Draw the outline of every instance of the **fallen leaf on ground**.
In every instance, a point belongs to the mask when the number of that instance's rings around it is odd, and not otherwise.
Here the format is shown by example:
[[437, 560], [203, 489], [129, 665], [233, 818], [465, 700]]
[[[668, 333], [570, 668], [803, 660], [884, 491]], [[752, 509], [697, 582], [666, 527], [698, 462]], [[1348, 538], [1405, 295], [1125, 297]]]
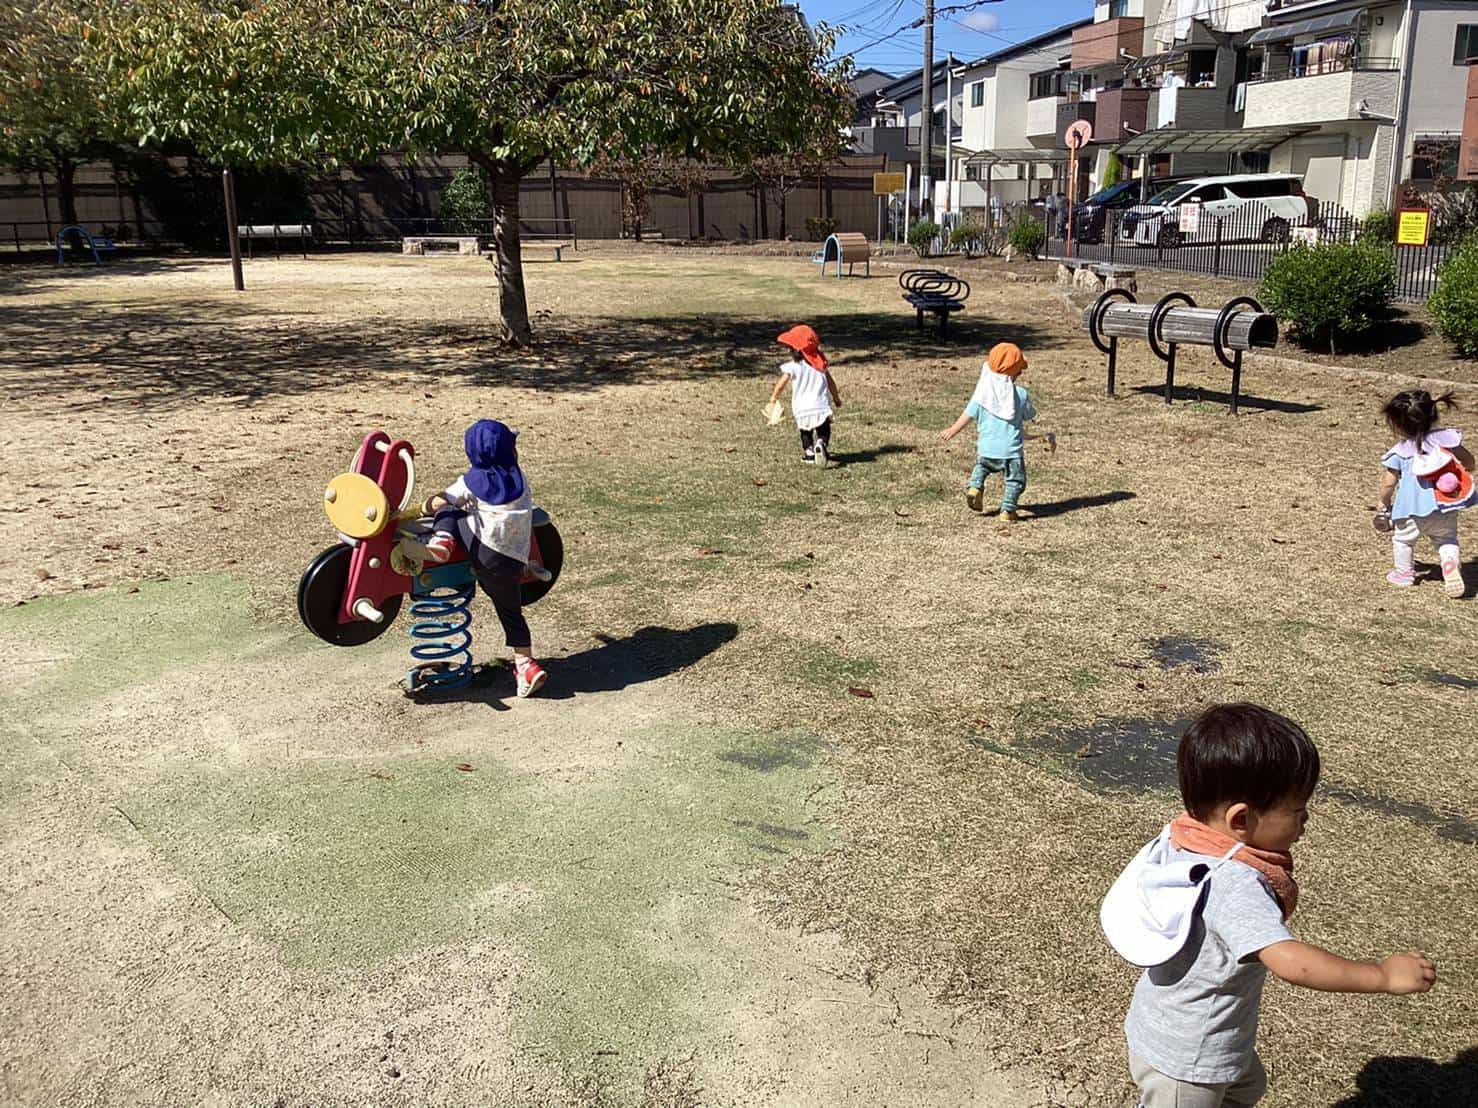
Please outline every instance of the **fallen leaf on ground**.
[[854, 686], [847, 689], [848, 693], [855, 697], [866, 699], [872, 699], [875, 695], [869, 688]]
[[767, 480], [762, 478], [755, 478], [752, 483], [757, 487], [762, 487], [768, 484]]
[[458, 763], [455, 768], [460, 771], [465, 772], [474, 772], [474, 767], [468, 763]]

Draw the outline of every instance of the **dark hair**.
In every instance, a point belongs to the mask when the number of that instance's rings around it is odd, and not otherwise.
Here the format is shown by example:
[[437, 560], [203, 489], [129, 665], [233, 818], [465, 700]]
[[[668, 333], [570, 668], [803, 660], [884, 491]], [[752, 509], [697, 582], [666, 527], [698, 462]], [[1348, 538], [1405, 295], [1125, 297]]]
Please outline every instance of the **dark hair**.
[[1250, 703], [1235, 703], [1212, 706], [1192, 724], [1180, 741], [1177, 755], [1179, 784], [1186, 811], [1202, 821], [1223, 804], [1243, 802], [1259, 812], [1288, 797], [1304, 798], [1311, 794], [1320, 776], [1320, 759], [1315, 746], [1301, 727], [1278, 713]]
[[1435, 398], [1425, 390], [1413, 389], [1397, 394], [1384, 405], [1382, 412], [1390, 429], [1403, 439], [1410, 439], [1420, 444], [1437, 424], [1439, 404], [1449, 408], [1456, 407], [1452, 393], [1448, 392]]

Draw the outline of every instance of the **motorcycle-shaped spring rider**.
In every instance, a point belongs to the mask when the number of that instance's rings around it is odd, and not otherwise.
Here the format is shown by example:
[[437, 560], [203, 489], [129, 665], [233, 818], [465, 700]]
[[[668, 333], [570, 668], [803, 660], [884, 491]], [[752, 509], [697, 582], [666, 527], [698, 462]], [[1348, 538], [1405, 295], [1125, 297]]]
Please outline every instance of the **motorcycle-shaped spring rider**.
[[[381, 635], [394, 621], [407, 594], [410, 598], [412, 665], [404, 680], [407, 692], [447, 690], [466, 685], [473, 678], [470, 606], [476, 589], [470, 561], [459, 543], [449, 561], [437, 565], [425, 561], [422, 541], [430, 535], [433, 523], [412, 507], [415, 450], [410, 443], [377, 430], [365, 436], [348, 471], [332, 479], [324, 492], [324, 509], [340, 540], [312, 560], [299, 581], [298, 612], [306, 628], [329, 644], [348, 647], [364, 645]], [[527, 572], [521, 582], [522, 604], [531, 605], [552, 589], [563, 565], [563, 541], [549, 514], [535, 507], [529, 564], [545, 569], [545, 576]]]

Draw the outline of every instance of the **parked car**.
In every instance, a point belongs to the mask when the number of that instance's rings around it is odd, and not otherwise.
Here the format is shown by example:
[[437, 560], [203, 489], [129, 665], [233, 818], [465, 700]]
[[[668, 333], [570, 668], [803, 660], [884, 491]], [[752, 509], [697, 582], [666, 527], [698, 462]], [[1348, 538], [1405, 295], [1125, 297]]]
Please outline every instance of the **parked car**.
[[[1140, 201], [1142, 181], [1137, 178], [1105, 187], [1078, 204], [1074, 210], [1074, 232], [1076, 240], [1087, 245], [1103, 241], [1109, 212], [1127, 209]], [[1170, 186], [1182, 182], [1186, 178], [1169, 176], [1150, 179], [1147, 196], [1157, 195]]]
[[[1315, 202], [1304, 195], [1301, 178], [1293, 174], [1253, 174], [1189, 179], [1166, 189], [1143, 204], [1130, 206], [1119, 223], [1119, 240], [1137, 245], [1175, 248], [1187, 241], [1209, 241], [1215, 238], [1217, 221], [1241, 213], [1244, 217], [1228, 235], [1229, 240], [1248, 241], [1287, 242], [1292, 224], [1306, 224], [1315, 213]], [[1189, 235], [1180, 231], [1180, 209], [1189, 202], [1202, 205], [1199, 231]]]

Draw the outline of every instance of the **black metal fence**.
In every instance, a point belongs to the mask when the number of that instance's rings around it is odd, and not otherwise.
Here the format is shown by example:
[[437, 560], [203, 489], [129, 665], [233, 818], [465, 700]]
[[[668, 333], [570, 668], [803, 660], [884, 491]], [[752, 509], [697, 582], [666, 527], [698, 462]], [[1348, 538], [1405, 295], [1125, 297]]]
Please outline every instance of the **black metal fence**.
[[1079, 259], [1127, 268], [1165, 269], [1249, 281], [1260, 281], [1270, 262], [1296, 245], [1364, 240], [1376, 242], [1394, 252], [1397, 276], [1396, 299], [1409, 302], [1425, 301], [1438, 286], [1438, 272], [1447, 255], [1472, 228], [1443, 225], [1437, 213], [1432, 213], [1429, 240], [1423, 247], [1393, 244], [1389, 221], [1384, 229], [1370, 227], [1337, 205], [1309, 200], [1306, 212], [1295, 211], [1292, 204], [1284, 211], [1254, 200], [1220, 212], [1204, 205], [1195, 218], [1183, 220], [1180, 210], [1139, 207], [1085, 213], [1076, 220], [1071, 254], [1068, 249], [1065, 220], [1058, 218], [1046, 225], [1045, 256], [1057, 260]]

